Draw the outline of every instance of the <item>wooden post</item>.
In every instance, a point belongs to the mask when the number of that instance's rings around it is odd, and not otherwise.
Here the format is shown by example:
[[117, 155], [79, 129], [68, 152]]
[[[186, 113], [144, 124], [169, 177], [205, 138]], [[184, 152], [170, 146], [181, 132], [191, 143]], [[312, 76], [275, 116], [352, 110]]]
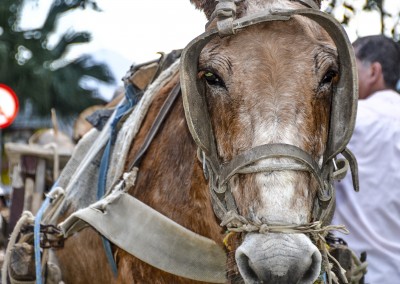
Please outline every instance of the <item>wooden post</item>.
[[39, 158], [37, 164], [35, 176], [35, 187], [33, 193], [31, 205], [31, 211], [35, 216], [38, 211], [43, 201], [43, 194], [45, 189], [46, 169], [46, 160], [41, 158]]
[[24, 201], [24, 184], [22, 180], [20, 165], [15, 165], [13, 168], [12, 187], [13, 189], [11, 197], [10, 213], [9, 222], [7, 229], [7, 236], [11, 235], [12, 232], [17, 222], [21, 215], [23, 209]]
[[[12, 184], [13, 192], [11, 197], [10, 214], [10, 218], [7, 233], [11, 234], [15, 225], [20, 217], [23, 210], [30, 210], [35, 214], [41, 206], [44, 191], [46, 187], [46, 163], [54, 161], [54, 150], [38, 145], [29, 145], [14, 143], [6, 143], [5, 148], [13, 172], [12, 179]], [[72, 149], [61, 149], [57, 149], [60, 160], [60, 170], [63, 168], [69, 159], [72, 153]], [[25, 202], [28, 193], [24, 192], [31, 192], [31, 202]], [[24, 203], [26, 203], [26, 207], [24, 209]]]
[[[10, 219], [8, 229], [7, 231], [9, 236], [11, 234], [24, 209], [25, 199], [25, 184], [24, 180], [31, 179], [35, 177], [37, 161], [37, 158], [30, 156], [20, 156], [20, 166], [14, 167], [13, 172], [13, 190], [11, 199], [10, 212]], [[28, 182], [28, 186], [30, 186], [30, 182]]]

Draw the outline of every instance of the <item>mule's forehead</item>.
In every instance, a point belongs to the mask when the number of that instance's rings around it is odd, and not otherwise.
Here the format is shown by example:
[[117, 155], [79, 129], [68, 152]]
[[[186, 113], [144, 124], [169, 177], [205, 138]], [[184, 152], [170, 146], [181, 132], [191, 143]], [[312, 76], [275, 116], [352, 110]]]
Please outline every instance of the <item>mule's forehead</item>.
[[299, 15], [287, 21], [277, 21], [259, 24], [251, 26], [239, 31], [235, 35], [224, 38], [215, 37], [200, 53], [199, 68], [210, 67], [229, 76], [235, 63], [240, 65], [241, 70], [247, 69], [246, 72], [257, 71], [257, 73], [274, 65], [277, 67], [281, 66], [286, 69], [296, 69], [301, 70], [301, 67], [308, 67], [312, 62], [305, 64], [305, 60], [314, 61], [316, 67], [319, 67], [320, 63], [331, 63], [332, 59], [337, 59], [337, 52], [336, 47], [327, 33], [316, 23]]
[[[199, 70], [216, 74], [224, 83], [226, 89], [208, 88], [208, 102], [213, 106], [218, 105], [216, 114], [213, 107], [210, 110], [212, 117], [220, 116], [221, 110], [228, 114], [222, 118], [214, 125], [216, 133], [223, 135], [225, 143], [217, 143], [219, 153], [226, 159], [243, 149], [269, 143], [284, 143], [294, 145], [312, 153], [316, 160], [323, 154], [326, 138], [327, 120], [325, 115], [317, 115], [313, 113], [322, 107], [325, 114], [328, 106], [328, 92], [320, 91], [322, 79], [329, 70], [338, 74], [338, 58], [336, 49], [329, 36], [318, 24], [302, 16], [296, 16], [289, 20], [268, 22], [253, 25], [238, 31], [235, 35], [223, 38], [216, 37], [201, 51], [199, 63]], [[322, 138], [317, 141], [311, 138], [316, 136]], [[224, 117], [228, 117], [226, 122]]]

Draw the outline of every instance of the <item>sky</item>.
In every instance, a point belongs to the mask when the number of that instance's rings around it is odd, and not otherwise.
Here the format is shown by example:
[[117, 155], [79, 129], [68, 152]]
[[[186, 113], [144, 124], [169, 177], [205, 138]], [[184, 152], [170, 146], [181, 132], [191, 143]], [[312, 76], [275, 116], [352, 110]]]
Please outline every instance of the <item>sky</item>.
[[[92, 35], [92, 42], [76, 45], [69, 50], [67, 58], [73, 59], [82, 54], [92, 54], [98, 61], [106, 61], [110, 66], [120, 85], [120, 80], [129, 68], [132, 63], [140, 63], [159, 58], [158, 52], [168, 52], [174, 49], [184, 48], [192, 39], [203, 32], [206, 19], [202, 12], [196, 10], [189, 0], [147, 0], [143, 1], [135, 0], [95, 0], [103, 12], [96, 12], [89, 8], [85, 10], [78, 9], [67, 13], [59, 20], [58, 32], [51, 37], [49, 43], [55, 44], [61, 33], [68, 30], [81, 31], [89, 31]], [[20, 27], [24, 29], [39, 27], [43, 24], [46, 14], [53, 0], [38, 0], [36, 4], [31, 2], [24, 7]], [[108, 99], [113, 94], [112, 90], [107, 90], [107, 94], [102, 95]]]
[[[93, 38], [91, 43], [74, 49], [72, 55], [82, 52], [91, 51], [97, 48], [103, 48], [117, 51], [126, 57], [133, 60], [143, 60], [155, 58], [153, 53], [158, 52], [160, 48], [170, 50], [183, 47], [194, 37], [203, 31], [206, 20], [202, 13], [194, 8], [188, 0], [147, 0], [143, 1], [133, 0], [95, 0], [103, 12], [98, 12], [91, 9], [77, 9], [67, 13], [60, 19], [59, 31], [64, 31], [71, 29], [78, 31], [88, 31], [92, 33]], [[20, 24], [23, 29], [42, 25], [46, 14], [53, 0], [38, 0], [38, 5], [31, 1], [23, 11], [23, 17]]]
[[[158, 58], [157, 52], [168, 52], [174, 49], [184, 48], [192, 39], [203, 32], [206, 19], [202, 12], [196, 10], [189, 0], [95, 0], [103, 12], [96, 12], [89, 8], [85, 10], [78, 9], [65, 14], [60, 18], [58, 30], [50, 39], [50, 45], [56, 43], [61, 33], [68, 30], [81, 31], [89, 31], [92, 35], [92, 42], [73, 46], [68, 52], [67, 59], [73, 59], [83, 54], [92, 54], [96, 60], [104, 61], [109, 65], [117, 80], [117, 84], [121, 85], [120, 80], [129, 68], [132, 63], [141, 63]], [[20, 25], [22, 29], [38, 28], [42, 25], [49, 8], [53, 0], [39, 0], [35, 1], [28, 1], [23, 10], [23, 15]], [[375, 13], [363, 13], [358, 16], [347, 30], [351, 42], [359, 35], [379, 34], [379, 16]], [[386, 0], [390, 5], [387, 11], [400, 10], [400, 0]], [[102, 95], [107, 99], [111, 98], [115, 86], [108, 88], [102, 88]], [[365, 0], [352, 0], [353, 5], [361, 7]], [[345, 11], [339, 9], [334, 13], [339, 18], [344, 15]], [[336, 0], [341, 3], [346, 0]]]

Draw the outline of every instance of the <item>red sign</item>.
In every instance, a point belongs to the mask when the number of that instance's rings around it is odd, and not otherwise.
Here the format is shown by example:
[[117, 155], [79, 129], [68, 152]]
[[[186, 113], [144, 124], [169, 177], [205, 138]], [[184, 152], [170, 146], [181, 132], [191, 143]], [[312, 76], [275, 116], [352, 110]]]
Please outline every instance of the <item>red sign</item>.
[[5, 128], [8, 126], [13, 122], [17, 115], [19, 107], [19, 104], [17, 96], [11, 88], [3, 84], [0, 84], [0, 129]]

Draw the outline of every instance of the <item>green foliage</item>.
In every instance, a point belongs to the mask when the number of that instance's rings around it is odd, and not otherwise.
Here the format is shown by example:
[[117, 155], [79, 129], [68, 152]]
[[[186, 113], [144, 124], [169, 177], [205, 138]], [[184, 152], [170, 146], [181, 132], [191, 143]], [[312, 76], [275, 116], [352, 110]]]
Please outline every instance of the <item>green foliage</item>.
[[24, 0], [0, 0], [0, 82], [5, 83], [15, 90], [23, 107], [28, 99], [32, 102], [35, 115], [49, 116], [50, 109], [54, 107], [59, 115], [66, 116], [76, 114], [92, 104], [104, 103], [98, 96], [98, 90], [82, 86], [82, 79], [90, 77], [106, 83], [112, 83], [114, 79], [106, 65], [94, 62], [90, 56], [82, 56], [71, 62], [63, 59], [69, 47], [74, 44], [86, 43], [90, 41], [90, 34], [86, 32], [68, 32], [62, 35], [59, 42], [50, 50], [47, 43], [49, 35], [56, 29], [59, 16], [68, 11], [89, 6], [95, 10], [99, 10], [95, 2], [88, 0], [54, 0], [43, 26], [39, 29], [29, 30], [21, 30], [18, 25]]
[[363, 11], [374, 11], [379, 13], [380, 19], [380, 28], [381, 34], [385, 34], [386, 36], [391, 37], [397, 41], [400, 41], [400, 10], [394, 11], [387, 11], [386, 5], [390, 2], [400, 1], [398, 0], [367, 0], [361, 1], [362, 6], [360, 10], [358, 6], [356, 6], [356, 2], [360, 3], [360, 1], [336, 0], [327, 0], [328, 5], [326, 11], [330, 13], [334, 14], [334, 10], [341, 7], [345, 9], [345, 12], [342, 20], [340, 21], [345, 25], [349, 25], [349, 22], [359, 13]]

